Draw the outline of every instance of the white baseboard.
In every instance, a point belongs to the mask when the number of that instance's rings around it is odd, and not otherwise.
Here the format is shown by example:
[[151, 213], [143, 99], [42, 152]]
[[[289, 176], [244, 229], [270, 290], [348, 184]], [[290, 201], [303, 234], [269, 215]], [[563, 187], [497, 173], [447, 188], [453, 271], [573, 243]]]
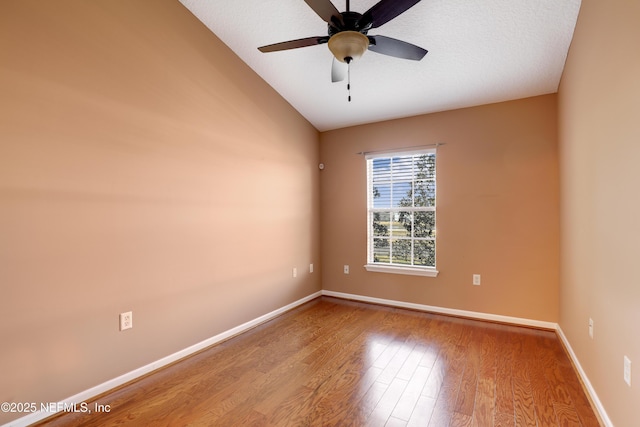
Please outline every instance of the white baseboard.
[[499, 315], [440, 307], [378, 298], [352, 294], [323, 290], [322, 295], [330, 296], [338, 298], [353, 300], [416, 310], [435, 313], [488, 321], [552, 330], [557, 330], [557, 323], [521, 318]]
[[557, 331], [558, 336], [559, 336], [568, 352], [577, 371], [587, 391], [602, 421], [606, 427], [614, 427], [604, 407], [599, 399], [595, 390], [591, 384], [569, 342], [560, 326], [558, 326]]
[[[219, 334], [170, 355], [144, 366], [134, 370], [84, 391], [59, 402], [61, 407], [65, 405], [79, 404], [90, 400], [94, 397], [113, 389], [162, 367], [166, 366], [181, 359], [222, 341], [246, 331], [260, 324], [270, 320], [292, 309], [316, 298], [320, 297], [323, 294], [319, 291], [271, 312]], [[42, 420], [55, 414], [55, 412], [46, 412], [38, 411], [27, 416], [11, 421], [1, 427], [24, 427]]]

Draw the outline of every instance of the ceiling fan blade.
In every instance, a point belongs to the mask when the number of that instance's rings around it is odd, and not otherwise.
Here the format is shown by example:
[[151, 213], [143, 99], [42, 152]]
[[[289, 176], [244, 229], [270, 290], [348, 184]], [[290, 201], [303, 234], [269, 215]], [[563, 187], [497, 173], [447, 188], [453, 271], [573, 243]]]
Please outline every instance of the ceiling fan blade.
[[388, 37], [377, 35], [379, 36], [368, 36], [376, 43], [370, 43], [369, 50], [382, 54], [399, 58], [419, 61], [425, 56], [428, 51], [420, 47], [410, 43]]
[[336, 19], [341, 20], [341, 14], [336, 8], [330, 0], [304, 0], [314, 11], [318, 16], [326, 22], [333, 25], [333, 20]]
[[348, 64], [338, 61], [334, 56], [332, 64], [331, 77], [333, 83], [343, 81], [346, 77], [348, 73]]
[[327, 43], [329, 38], [328, 36], [318, 36], [314, 37], [311, 37], [300, 39], [277, 43], [260, 47], [257, 49], [264, 53], [269, 52], [279, 51], [299, 48], [311, 46], [320, 44]]
[[371, 23], [371, 28], [377, 28], [391, 20], [404, 12], [419, 2], [421, 0], [380, 0], [380, 1], [363, 14], [363, 15], [359, 21], [360, 27], [364, 27]]

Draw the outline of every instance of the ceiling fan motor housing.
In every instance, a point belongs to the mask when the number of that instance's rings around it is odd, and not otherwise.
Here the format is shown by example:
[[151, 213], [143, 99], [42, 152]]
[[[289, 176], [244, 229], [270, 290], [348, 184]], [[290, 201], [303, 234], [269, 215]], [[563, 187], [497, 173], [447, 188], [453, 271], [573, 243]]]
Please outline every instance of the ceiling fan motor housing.
[[372, 18], [357, 12], [348, 11], [340, 13], [340, 18], [334, 15], [328, 24], [328, 33], [330, 37], [342, 31], [355, 31], [360, 32], [366, 35], [368, 31], [372, 26]]

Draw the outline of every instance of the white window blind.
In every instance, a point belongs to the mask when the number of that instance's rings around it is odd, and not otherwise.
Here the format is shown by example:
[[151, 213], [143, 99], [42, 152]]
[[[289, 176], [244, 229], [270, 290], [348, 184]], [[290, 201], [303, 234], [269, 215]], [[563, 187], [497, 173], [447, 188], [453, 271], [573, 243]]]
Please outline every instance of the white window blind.
[[411, 270], [421, 269], [435, 271], [436, 261], [436, 155], [435, 148], [416, 152], [407, 152], [367, 155], [368, 207], [368, 266], [410, 267]]

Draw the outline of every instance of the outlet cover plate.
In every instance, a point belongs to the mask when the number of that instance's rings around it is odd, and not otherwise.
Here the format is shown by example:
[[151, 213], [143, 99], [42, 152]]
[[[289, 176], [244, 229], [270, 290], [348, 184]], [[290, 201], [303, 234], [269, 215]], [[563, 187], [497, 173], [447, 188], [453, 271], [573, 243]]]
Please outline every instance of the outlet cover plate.
[[625, 355], [624, 358], [624, 381], [628, 384], [626, 385], [631, 386], [631, 362], [629, 358]]
[[130, 310], [129, 312], [125, 312], [120, 314], [119, 316], [120, 326], [120, 331], [127, 330], [125, 329], [130, 329], [133, 327], [132, 322], [132, 313]]

